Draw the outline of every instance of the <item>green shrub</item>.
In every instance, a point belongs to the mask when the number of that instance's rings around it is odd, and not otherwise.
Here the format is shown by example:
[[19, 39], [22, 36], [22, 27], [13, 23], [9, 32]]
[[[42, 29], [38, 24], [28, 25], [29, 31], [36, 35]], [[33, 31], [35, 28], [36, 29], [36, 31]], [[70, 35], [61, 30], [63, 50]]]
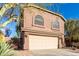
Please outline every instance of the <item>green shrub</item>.
[[13, 56], [14, 55], [14, 51], [13, 50], [9, 44], [4, 42], [0, 42], [0, 56]]

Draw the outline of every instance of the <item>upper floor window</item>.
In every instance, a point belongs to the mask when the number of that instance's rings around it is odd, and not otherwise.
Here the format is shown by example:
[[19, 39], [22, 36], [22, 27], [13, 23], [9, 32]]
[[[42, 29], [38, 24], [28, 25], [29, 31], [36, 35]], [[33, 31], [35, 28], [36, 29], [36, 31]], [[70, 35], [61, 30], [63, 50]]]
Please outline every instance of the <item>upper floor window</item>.
[[40, 15], [36, 15], [35, 17], [34, 24], [38, 25], [42, 25], [43, 27], [44, 23], [44, 20], [42, 16]]
[[57, 21], [52, 22], [52, 28], [54, 28], [58, 29], [59, 27], [59, 21], [55, 20]]

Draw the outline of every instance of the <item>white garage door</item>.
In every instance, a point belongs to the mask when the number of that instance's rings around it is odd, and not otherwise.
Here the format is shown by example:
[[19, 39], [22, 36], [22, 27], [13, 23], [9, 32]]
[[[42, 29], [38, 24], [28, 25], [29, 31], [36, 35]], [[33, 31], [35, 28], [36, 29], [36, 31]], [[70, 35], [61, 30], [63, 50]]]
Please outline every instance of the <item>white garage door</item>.
[[29, 35], [29, 48], [30, 50], [39, 49], [57, 49], [58, 45], [58, 38], [56, 37], [51, 37], [41, 36]]

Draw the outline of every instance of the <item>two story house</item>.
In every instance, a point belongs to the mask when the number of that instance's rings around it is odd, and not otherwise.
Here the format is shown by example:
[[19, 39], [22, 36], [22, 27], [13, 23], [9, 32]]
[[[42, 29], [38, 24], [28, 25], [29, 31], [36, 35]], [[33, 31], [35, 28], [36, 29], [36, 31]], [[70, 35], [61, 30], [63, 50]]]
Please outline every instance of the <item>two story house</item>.
[[61, 48], [65, 46], [64, 39], [64, 25], [65, 21], [64, 17], [58, 14], [45, 9], [39, 7], [34, 5], [29, 5], [22, 10], [24, 10], [23, 13], [23, 25], [21, 29], [22, 35], [21, 33], [22, 37], [21, 41], [22, 39], [21, 43], [23, 41], [22, 45], [23, 43], [23, 48], [26, 49], [31, 50], [46, 49], [56, 49]]

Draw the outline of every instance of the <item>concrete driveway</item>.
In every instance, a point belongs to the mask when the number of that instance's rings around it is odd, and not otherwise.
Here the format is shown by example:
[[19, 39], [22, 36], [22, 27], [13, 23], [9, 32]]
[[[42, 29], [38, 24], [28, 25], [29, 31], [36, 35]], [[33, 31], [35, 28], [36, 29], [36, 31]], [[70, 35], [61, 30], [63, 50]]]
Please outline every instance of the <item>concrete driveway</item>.
[[33, 56], [79, 56], [79, 53], [74, 53], [69, 51], [65, 49], [53, 49], [51, 50], [33, 50], [32, 53]]

